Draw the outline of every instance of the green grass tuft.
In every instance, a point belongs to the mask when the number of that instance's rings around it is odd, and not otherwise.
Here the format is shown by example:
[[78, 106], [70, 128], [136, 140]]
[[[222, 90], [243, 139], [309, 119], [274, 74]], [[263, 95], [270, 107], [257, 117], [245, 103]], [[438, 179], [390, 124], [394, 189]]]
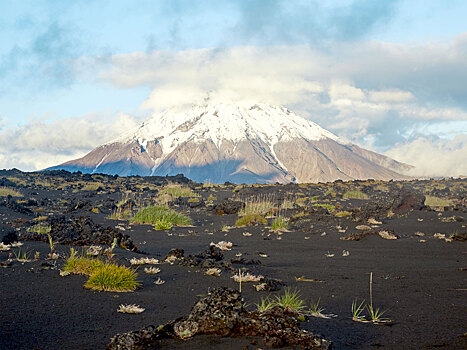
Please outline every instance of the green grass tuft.
[[343, 194], [343, 198], [350, 199], [369, 199], [368, 195], [358, 190], [352, 190], [348, 191]]
[[194, 192], [188, 187], [177, 184], [169, 184], [162, 188], [159, 192], [159, 196], [168, 195], [169, 195], [175, 198], [182, 197], [199, 197], [199, 194], [198, 194]]
[[107, 263], [102, 266], [94, 270], [89, 279], [84, 286], [89, 289], [98, 291], [121, 292], [132, 292], [142, 283], [136, 281], [137, 273], [133, 270], [127, 267], [114, 264]]
[[62, 270], [71, 274], [84, 275], [89, 276], [97, 269], [103, 266], [105, 264], [101, 260], [94, 258], [89, 258], [82, 256], [77, 256], [73, 254], [67, 260]]
[[258, 224], [262, 224], [266, 225], [267, 224], [267, 220], [262, 216], [258, 214], [247, 214], [237, 220], [235, 224], [238, 227], [253, 225]]
[[279, 217], [272, 221], [271, 225], [271, 229], [274, 231], [286, 230], [288, 227], [288, 225], [284, 218], [280, 217]]
[[28, 232], [37, 233], [42, 235], [43, 234], [45, 235], [50, 233], [51, 229], [51, 226], [49, 225], [39, 223], [30, 227], [28, 230]]
[[297, 312], [301, 312], [305, 307], [305, 303], [304, 301], [299, 294], [298, 290], [293, 290], [293, 291], [288, 288], [286, 288], [283, 295], [277, 296], [276, 297], [275, 304], [285, 309], [288, 309], [293, 310]]
[[335, 206], [330, 204], [319, 203], [315, 203], [314, 205], [313, 203], [313, 207], [320, 207], [325, 209], [329, 211], [330, 212], [335, 210]]
[[268, 297], [264, 298], [262, 296], [260, 303], [256, 304], [257, 309], [259, 312], [263, 312], [271, 309], [275, 307], [276, 306], [276, 302], [272, 300]]
[[426, 206], [433, 207], [444, 207], [451, 206], [452, 204], [452, 202], [450, 200], [441, 198], [435, 196], [431, 196], [427, 195], [424, 203]]
[[162, 206], [153, 206], [142, 209], [138, 212], [130, 221], [134, 223], [145, 224], [150, 224], [155, 225], [156, 229], [169, 229], [174, 226], [185, 226], [192, 225], [192, 220], [188, 217], [175, 211], [175, 210]]
[[352, 313], [352, 319], [356, 321], [360, 321], [365, 320], [365, 318], [362, 314], [365, 308], [364, 304], [365, 302], [365, 300], [364, 300], [359, 304], [357, 300], [358, 299], [355, 299], [352, 304], [352, 309], [351, 307]]

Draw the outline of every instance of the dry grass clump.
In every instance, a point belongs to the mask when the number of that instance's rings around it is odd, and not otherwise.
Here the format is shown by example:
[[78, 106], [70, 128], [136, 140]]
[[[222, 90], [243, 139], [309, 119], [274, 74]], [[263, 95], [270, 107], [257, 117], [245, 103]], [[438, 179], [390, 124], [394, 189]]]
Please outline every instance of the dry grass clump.
[[369, 199], [368, 195], [358, 190], [349, 190], [343, 194], [342, 198], [349, 199]]
[[220, 276], [221, 272], [221, 269], [217, 268], [210, 268], [205, 271], [206, 276], [207, 275], [212, 276], [216, 276], [216, 277]]
[[381, 230], [383, 231], [379, 231], [378, 234], [381, 238], [389, 240], [393, 240], [398, 239], [397, 235], [396, 235], [392, 232], [385, 230]]
[[9, 187], [1, 186], [0, 189], [0, 197], [5, 197], [9, 196], [16, 197], [23, 197], [23, 195], [18, 191]]
[[238, 227], [249, 226], [259, 224], [267, 225], [267, 220], [262, 216], [258, 214], [247, 214], [237, 220], [235, 224], [237, 228]]
[[333, 215], [337, 217], [346, 217], [351, 215], [351, 212], [347, 211], [337, 211], [339, 212], [334, 212], [334, 214]]
[[81, 190], [86, 191], [96, 191], [101, 188], [104, 188], [105, 186], [103, 183], [99, 182], [89, 182], [84, 185]]
[[233, 280], [238, 283], [255, 282], [257, 282], [264, 278], [262, 275], [258, 275], [256, 276], [248, 272], [246, 273], [239, 271], [240, 272], [232, 276]]
[[260, 196], [258, 197], [252, 197], [245, 200], [245, 206], [239, 213], [240, 216], [244, 216], [252, 214], [265, 215], [270, 212], [276, 207], [272, 200], [270, 196]]
[[127, 305], [121, 304], [118, 309], [117, 312], [122, 313], [133, 314], [137, 314], [141, 313], [145, 311], [145, 308], [140, 307], [139, 305], [131, 304], [125, 304]]
[[226, 251], [230, 251], [234, 243], [225, 241], [221, 241], [217, 243], [216, 244], [212, 242], [211, 241], [210, 246], [214, 246], [220, 249], [221, 250]]
[[160, 272], [161, 270], [159, 268], [153, 267], [145, 267], [144, 270], [145, 273], [150, 274], [156, 274]]
[[133, 258], [130, 260], [130, 264], [132, 265], [136, 265], [153, 264], [158, 264], [161, 262], [157, 259], [153, 258], [141, 257], [143, 258]]
[[189, 187], [180, 185], [181, 184], [169, 184], [165, 186], [159, 191], [159, 195], [161, 196], [166, 195], [164, 194], [169, 195], [174, 198], [183, 197], [199, 197], [200, 195], [192, 191]]

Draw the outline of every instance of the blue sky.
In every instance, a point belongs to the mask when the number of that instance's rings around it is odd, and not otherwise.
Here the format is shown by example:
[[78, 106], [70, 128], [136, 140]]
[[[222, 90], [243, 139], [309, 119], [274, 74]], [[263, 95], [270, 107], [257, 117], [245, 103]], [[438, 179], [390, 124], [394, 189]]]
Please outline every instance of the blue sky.
[[[285, 105], [336, 133], [364, 146], [402, 159], [412, 141], [422, 138], [440, 152], [455, 138], [462, 139], [467, 131], [467, 88], [465, 83], [467, 50], [467, 2], [458, 0], [444, 1], [401, 0], [397, 1], [356, 0], [352, 1], [296, 1], [266, 0], [184, 1], [178, 0], [136, 1], [5, 1], [0, 2], [0, 146], [0, 168], [14, 166], [30, 170], [85, 153], [92, 147], [147, 118], [152, 112], [180, 102], [180, 95], [195, 97], [208, 91], [236, 99], [260, 89], [258, 98]], [[97, 132], [97, 140], [72, 141], [68, 146], [66, 140], [54, 139], [54, 130], [66, 131], [74, 123], [83, 123], [83, 130]], [[51, 140], [18, 142], [32, 125], [50, 136]], [[231, 71], [247, 79], [253, 75], [259, 83], [241, 92]], [[275, 91], [267, 90], [271, 85], [278, 87]], [[293, 84], [307, 88], [289, 88]], [[445, 171], [465, 171], [450, 168]]]

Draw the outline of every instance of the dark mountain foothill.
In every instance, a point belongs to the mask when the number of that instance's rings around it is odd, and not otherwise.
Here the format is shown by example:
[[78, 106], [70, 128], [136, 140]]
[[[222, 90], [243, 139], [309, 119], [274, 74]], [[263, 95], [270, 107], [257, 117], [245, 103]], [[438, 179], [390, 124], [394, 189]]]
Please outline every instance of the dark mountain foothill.
[[[379, 346], [388, 349], [465, 349], [465, 290], [467, 222], [467, 179], [455, 179], [383, 181], [371, 180], [275, 184], [196, 183], [182, 175], [154, 177], [72, 173], [63, 170], [25, 173], [17, 170], [2, 170], [0, 205], [0, 349], [203, 349], [222, 350], [245, 349], [372, 349]], [[371, 319], [371, 306], [385, 312], [380, 319]]]

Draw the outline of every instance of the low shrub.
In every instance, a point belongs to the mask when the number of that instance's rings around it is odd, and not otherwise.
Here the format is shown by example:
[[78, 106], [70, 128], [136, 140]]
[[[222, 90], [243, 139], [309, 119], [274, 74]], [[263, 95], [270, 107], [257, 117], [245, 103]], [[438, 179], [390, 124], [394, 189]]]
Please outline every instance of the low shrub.
[[247, 214], [237, 220], [235, 224], [237, 227], [254, 225], [257, 224], [262, 224], [266, 225], [267, 224], [267, 220], [262, 216], [258, 214]]

